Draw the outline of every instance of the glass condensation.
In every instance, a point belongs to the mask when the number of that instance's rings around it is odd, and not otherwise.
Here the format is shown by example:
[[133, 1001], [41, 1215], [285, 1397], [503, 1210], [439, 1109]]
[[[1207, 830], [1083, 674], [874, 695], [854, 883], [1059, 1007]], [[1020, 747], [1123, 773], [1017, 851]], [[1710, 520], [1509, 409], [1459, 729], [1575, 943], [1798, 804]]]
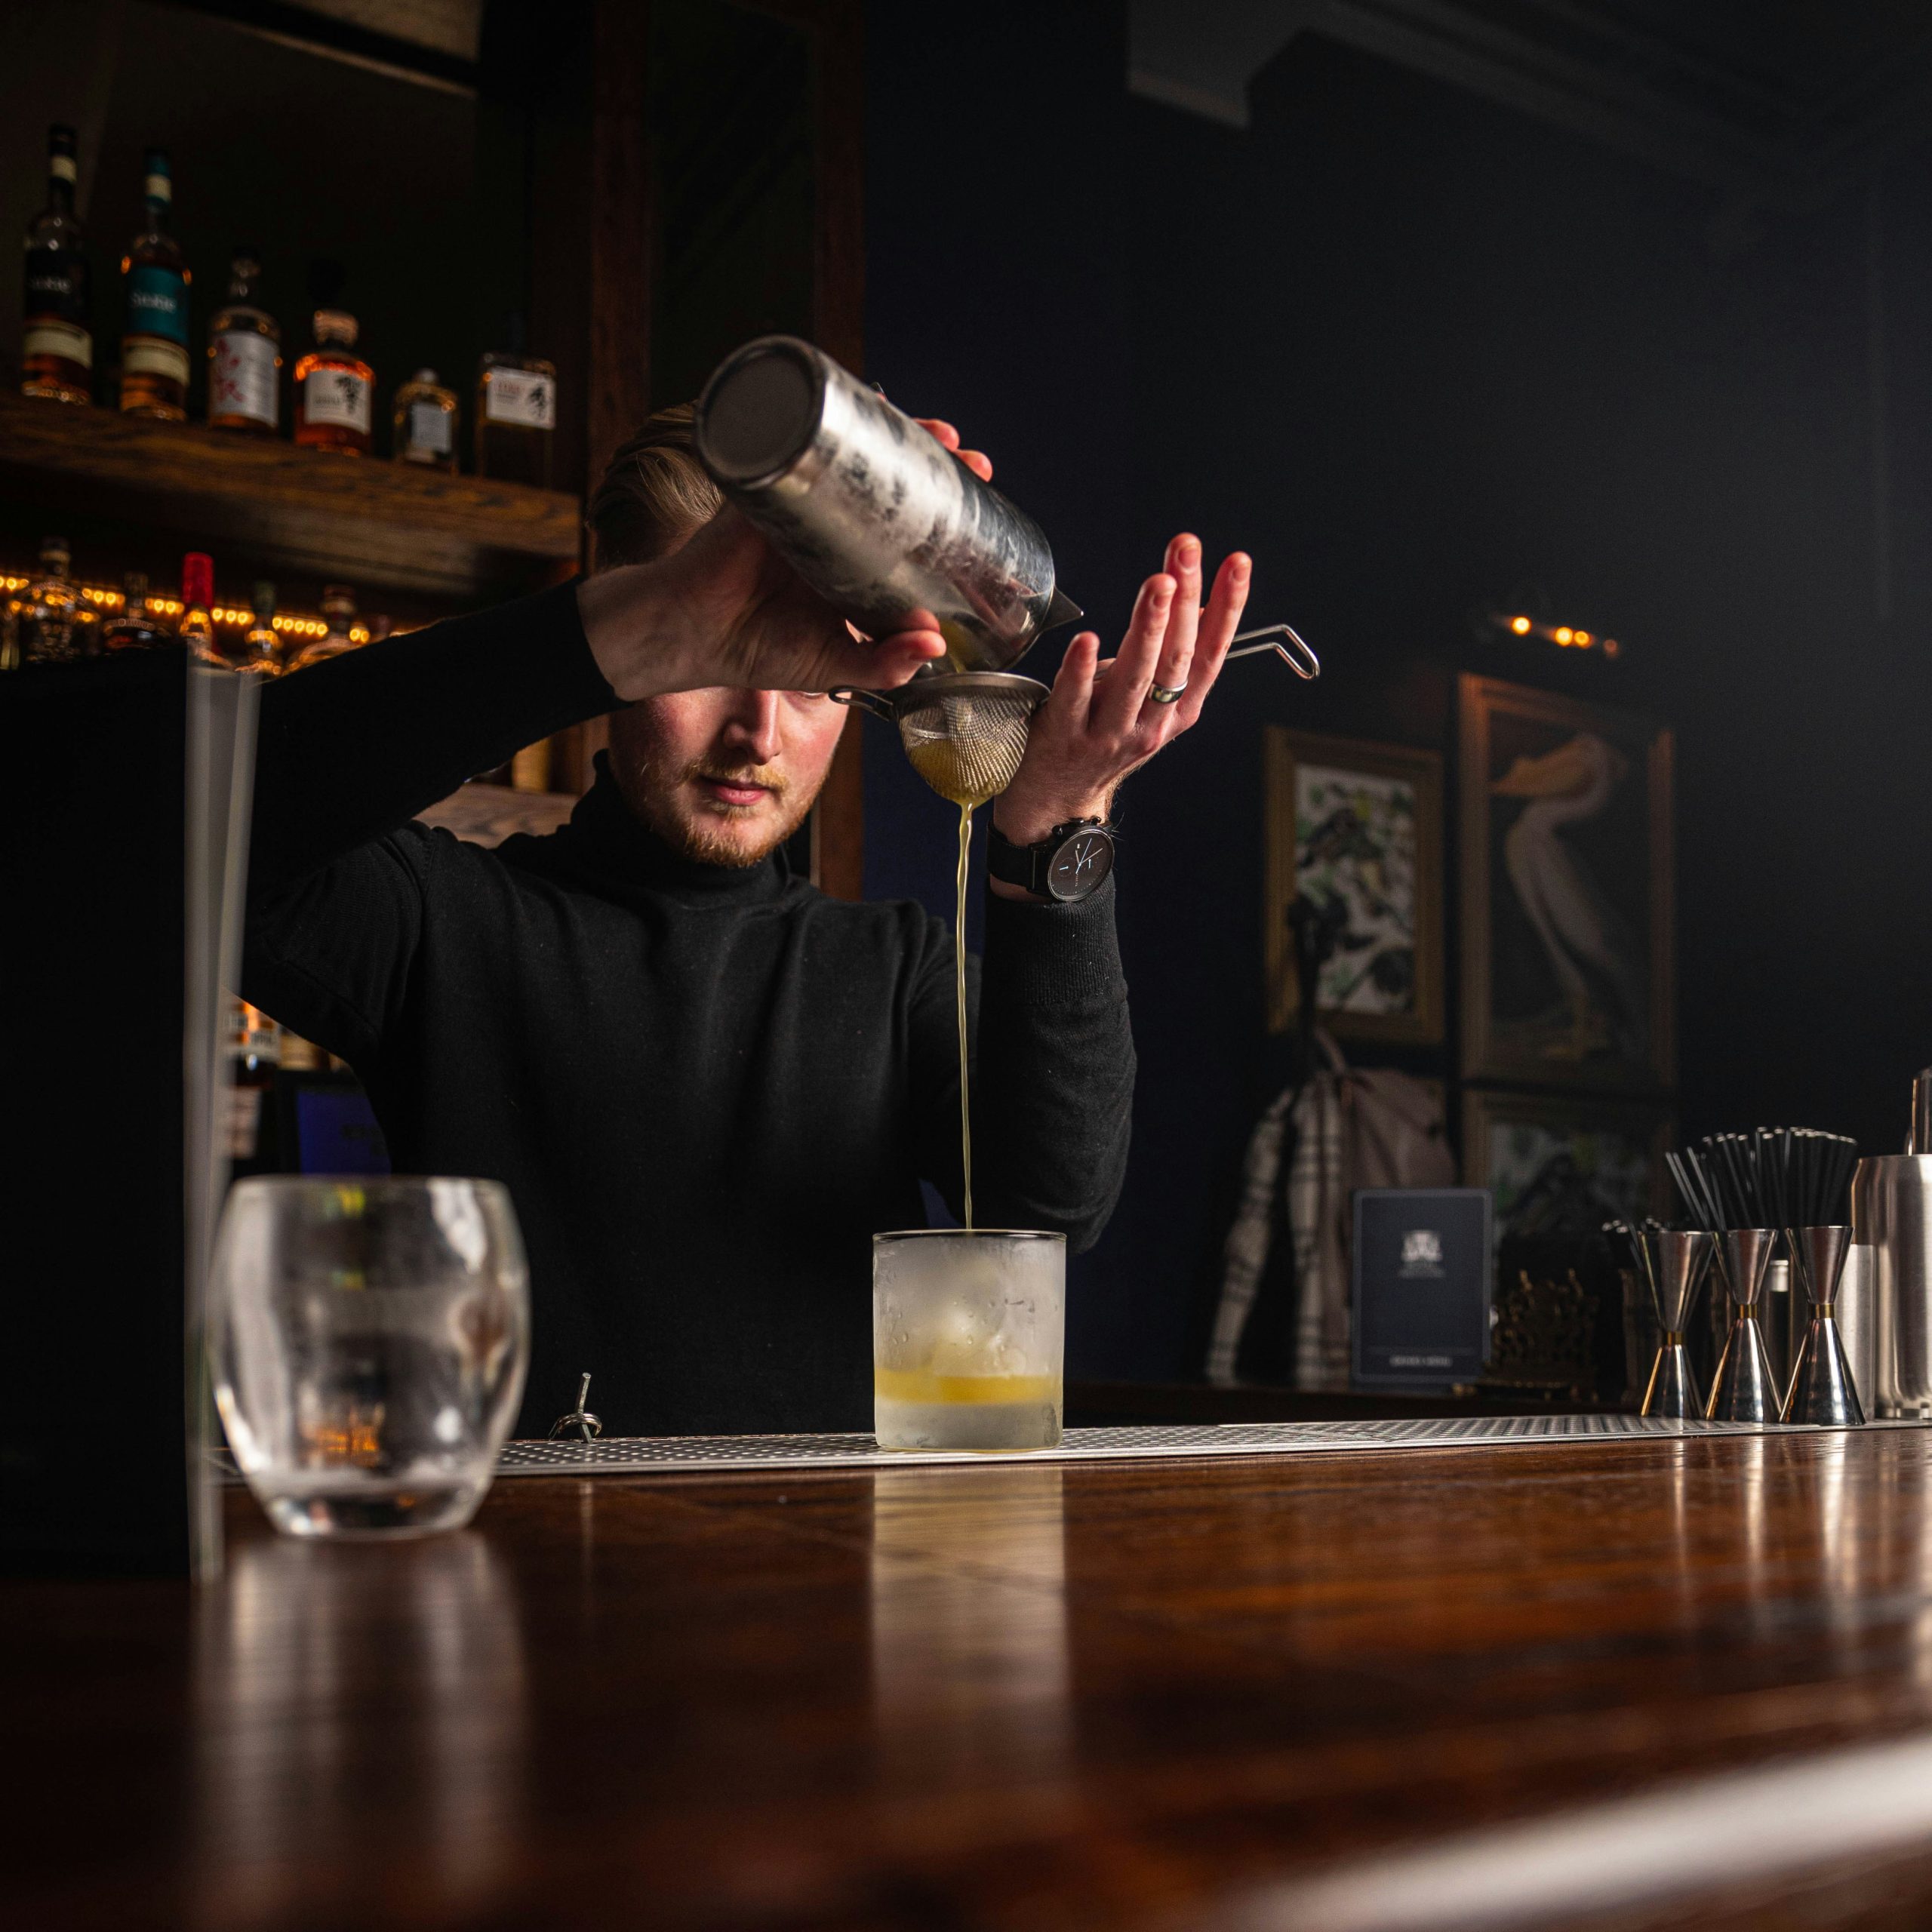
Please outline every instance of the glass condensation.
[[881, 1450], [1008, 1452], [1056, 1447], [1062, 1433], [1066, 1240], [1057, 1233], [982, 1229], [942, 1229], [884, 1233], [874, 1237], [875, 1428]]

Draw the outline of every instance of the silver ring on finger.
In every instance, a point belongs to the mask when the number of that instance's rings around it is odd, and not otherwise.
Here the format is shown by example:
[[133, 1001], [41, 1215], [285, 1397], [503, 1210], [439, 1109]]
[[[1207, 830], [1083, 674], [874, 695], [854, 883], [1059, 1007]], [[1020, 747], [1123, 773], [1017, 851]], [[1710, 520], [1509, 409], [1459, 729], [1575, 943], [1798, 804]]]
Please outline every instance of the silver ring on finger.
[[1171, 688], [1156, 684], [1150, 685], [1147, 695], [1149, 700], [1158, 705], [1170, 705], [1176, 702], [1187, 689], [1187, 681], [1184, 680], [1180, 684]]

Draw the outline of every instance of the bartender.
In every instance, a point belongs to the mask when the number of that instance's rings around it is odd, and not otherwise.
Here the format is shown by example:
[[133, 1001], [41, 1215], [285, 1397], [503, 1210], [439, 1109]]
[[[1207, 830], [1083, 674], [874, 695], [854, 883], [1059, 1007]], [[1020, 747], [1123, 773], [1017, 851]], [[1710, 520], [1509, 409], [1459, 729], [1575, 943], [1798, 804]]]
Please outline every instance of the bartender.
[[[794, 875], [781, 851], [823, 784], [846, 716], [829, 687], [894, 688], [945, 650], [933, 631], [860, 641], [718, 496], [694, 454], [688, 408], [654, 417], [615, 457], [590, 508], [596, 568], [583, 580], [325, 662], [269, 688], [262, 703], [242, 994], [350, 1063], [368, 1090], [398, 1171], [494, 1177], [509, 1188], [531, 1262], [534, 1354], [518, 1433], [542, 1435], [589, 1370], [607, 1431], [625, 1435], [861, 1429], [870, 1426], [869, 1237], [923, 1223], [922, 1177], [957, 1207], [961, 1182], [952, 946], [947, 926], [915, 904], [841, 903]], [[1126, 1161], [1134, 1060], [1109, 878], [1066, 900], [1035, 889], [1078, 821], [1103, 823], [1121, 780], [1195, 719], [1236, 628], [1249, 582], [1246, 556], [1223, 563], [1203, 611], [1201, 545], [1181, 535], [1139, 592], [1127, 634], [1110, 665], [1091, 631], [1072, 641], [1013, 784], [998, 801], [983, 965], [971, 961], [976, 1217], [985, 1225], [1061, 1230], [1076, 1248], [1097, 1239], [1116, 1200]], [[482, 850], [414, 817], [533, 741], [608, 712], [611, 747], [565, 827]]]

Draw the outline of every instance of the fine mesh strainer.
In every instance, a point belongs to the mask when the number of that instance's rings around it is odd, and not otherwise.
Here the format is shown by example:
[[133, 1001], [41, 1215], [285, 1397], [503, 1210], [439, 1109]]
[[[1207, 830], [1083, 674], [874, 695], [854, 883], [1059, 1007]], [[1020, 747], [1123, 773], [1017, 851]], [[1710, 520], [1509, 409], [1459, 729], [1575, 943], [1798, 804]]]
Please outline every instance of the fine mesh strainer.
[[[998, 795], [1013, 780], [1025, 752], [1031, 717], [1050, 694], [1046, 685], [1008, 672], [924, 672], [888, 693], [840, 687], [828, 694], [838, 703], [859, 705], [897, 725], [909, 762], [934, 791], [957, 805], [977, 807]], [[1318, 677], [1321, 668], [1315, 653], [1290, 626], [1281, 623], [1243, 632], [1232, 638], [1228, 660], [1272, 651], [1305, 680]]]
[[909, 761], [932, 789], [955, 804], [977, 807], [989, 802], [1010, 785], [1026, 750], [1030, 718], [1049, 694], [1044, 684], [1005, 672], [924, 675], [888, 693], [843, 688], [829, 694], [838, 703], [856, 703], [896, 724]]

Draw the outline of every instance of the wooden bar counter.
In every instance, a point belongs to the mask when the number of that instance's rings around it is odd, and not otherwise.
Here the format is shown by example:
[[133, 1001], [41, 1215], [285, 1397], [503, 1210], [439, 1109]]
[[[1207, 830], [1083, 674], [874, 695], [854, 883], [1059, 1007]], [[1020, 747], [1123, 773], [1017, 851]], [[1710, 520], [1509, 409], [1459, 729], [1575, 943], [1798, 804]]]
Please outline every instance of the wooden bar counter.
[[1277, 1927], [1294, 1932], [1487, 1926], [1920, 1927], [1932, 1923], [1932, 1432], [1866, 1432], [1114, 1463], [918, 1466], [811, 1474], [503, 1480], [469, 1532], [411, 1543], [306, 1546], [272, 1537], [245, 1494], [231, 1495], [229, 1574], [214, 1586], [17, 1583], [0, 1588], [0, 1723], [10, 1773], [0, 1864], [0, 1921], [25, 1928], [457, 1927], [860, 1928]]

